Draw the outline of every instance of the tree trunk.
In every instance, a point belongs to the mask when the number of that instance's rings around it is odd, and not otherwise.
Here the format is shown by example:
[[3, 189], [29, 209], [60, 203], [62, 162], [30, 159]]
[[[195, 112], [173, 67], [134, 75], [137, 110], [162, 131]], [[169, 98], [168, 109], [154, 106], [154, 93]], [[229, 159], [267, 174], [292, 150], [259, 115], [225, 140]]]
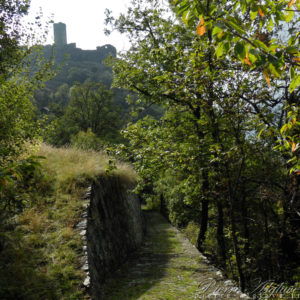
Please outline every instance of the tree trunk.
[[264, 203], [264, 199], [262, 199], [261, 208], [263, 216], [264, 222], [264, 246], [268, 246], [264, 249], [264, 268], [266, 272], [267, 270], [268, 278], [266, 279], [271, 279], [273, 278], [272, 266], [271, 252], [269, 247], [271, 247], [270, 242], [269, 224], [268, 219], [267, 210], [265, 207]]
[[203, 174], [202, 193], [202, 198], [203, 196], [201, 203], [202, 203], [201, 220], [200, 230], [198, 236], [197, 240], [197, 244], [196, 246], [199, 251], [203, 252], [203, 244], [205, 240], [207, 228], [208, 226], [208, 206], [209, 202], [207, 196], [209, 186], [208, 177], [208, 173], [206, 170]]
[[244, 250], [245, 248], [245, 255], [248, 255], [249, 253], [249, 248], [250, 244], [249, 242], [250, 236], [248, 224], [248, 214], [246, 202], [246, 194], [244, 190], [244, 186], [243, 185], [242, 208], [242, 219], [244, 232], [244, 236], [245, 240], [246, 240]]
[[240, 253], [240, 250], [238, 245], [238, 241], [236, 233], [236, 223], [234, 213], [234, 202], [235, 200], [231, 197], [230, 201], [231, 205], [230, 210], [230, 218], [232, 233], [232, 237], [234, 252], [236, 258], [236, 262], [239, 276], [239, 284], [242, 291], [243, 293], [245, 289], [245, 279], [242, 268], [242, 261]]
[[219, 200], [217, 204], [218, 212], [218, 221], [217, 234], [217, 238], [219, 250], [220, 255], [222, 259], [222, 261], [221, 265], [225, 266], [226, 264], [226, 252], [224, 236], [224, 225], [223, 210], [223, 206], [221, 202]]
[[160, 212], [168, 221], [169, 222], [170, 222], [169, 215], [169, 210], [168, 210], [166, 202], [164, 197], [163, 194], [160, 194]]

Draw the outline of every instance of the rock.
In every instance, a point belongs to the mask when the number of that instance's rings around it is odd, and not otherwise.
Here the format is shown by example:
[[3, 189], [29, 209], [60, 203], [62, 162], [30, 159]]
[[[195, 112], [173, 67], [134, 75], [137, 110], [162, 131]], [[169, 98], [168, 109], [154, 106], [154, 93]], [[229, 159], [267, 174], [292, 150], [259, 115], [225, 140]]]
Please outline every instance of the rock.
[[87, 227], [87, 219], [83, 219], [82, 221], [77, 224], [77, 228], [81, 230], [85, 230]]
[[216, 274], [217, 276], [222, 278], [223, 276], [221, 272], [222, 271], [217, 271]]
[[228, 287], [229, 286], [234, 286], [233, 282], [230, 280], [226, 280], [224, 283], [224, 285]]
[[91, 286], [90, 285], [90, 278], [91, 277], [87, 276], [84, 281], [83, 285], [87, 287]]

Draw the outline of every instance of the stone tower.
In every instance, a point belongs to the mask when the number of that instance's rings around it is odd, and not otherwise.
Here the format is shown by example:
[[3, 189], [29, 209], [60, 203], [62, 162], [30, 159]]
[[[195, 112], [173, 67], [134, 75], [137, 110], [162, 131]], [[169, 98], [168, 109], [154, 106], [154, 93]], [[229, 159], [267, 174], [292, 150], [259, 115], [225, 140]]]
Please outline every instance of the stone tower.
[[57, 47], [62, 47], [66, 45], [67, 45], [67, 39], [66, 28], [66, 24], [59, 22], [61, 23], [56, 23], [53, 25], [54, 31], [54, 41]]

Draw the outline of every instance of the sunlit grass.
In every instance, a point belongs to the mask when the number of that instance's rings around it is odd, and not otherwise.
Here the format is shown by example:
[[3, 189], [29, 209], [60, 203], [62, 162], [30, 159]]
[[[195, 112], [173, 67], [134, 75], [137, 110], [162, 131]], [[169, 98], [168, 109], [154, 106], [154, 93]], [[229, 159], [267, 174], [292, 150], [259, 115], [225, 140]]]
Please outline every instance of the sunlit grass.
[[[36, 154], [47, 158], [44, 164], [45, 168], [55, 173], [57, 181], [60, 185], [69, 184], [78, 179], [78, 183], [82, 180], [86, 180], [95, 179], [101, 175], [105, 174], [109, 158], [105, 153], [93, 151], [94, 150], [82, 150], [75, 148], [55, 148], [42, 143]], [[125, 163], [117, 162], [116, 167], [118, 168], [112, 172], [113, 174], [118, 176], [125, 182], [130, 183], [134, 183], [136, 179], [136, 175], [132, 167]]]

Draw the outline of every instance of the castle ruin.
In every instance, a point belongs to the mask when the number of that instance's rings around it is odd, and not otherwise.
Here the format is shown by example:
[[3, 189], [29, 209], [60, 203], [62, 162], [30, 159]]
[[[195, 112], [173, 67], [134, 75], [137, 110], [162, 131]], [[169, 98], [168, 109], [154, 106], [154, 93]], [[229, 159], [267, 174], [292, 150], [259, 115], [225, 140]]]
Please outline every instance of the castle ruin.
[[56, 23], [53, 25], [54, 33], [54, 41], [56, 45], [56, 46], [60, 48], [65, 46], [66, 44], [67, 46], [67, 37], [66, 28], [66, 24], [59, 22], [61, 23]]
[[[65, 61], [67, 53], [70, 60], [77, 61], [83, 61], [100, 62], [104, 60], [109, 54], [116, 58], [116, 52], [117, 52], [115, 47], [109, 44], [102, 46], [96, 48], [96, 50], [83, 50], [76, 47], [76, 43], [72, 43], [68, 44], [67, 39], [66, 24], [61, 22], [53, 24], [54, 34], [54, 44], [56, 48], [55, 53], [55, 61], [58, 62]], [[52, 47], [53, 46], [49, 45], [44, 47], [44, 51], [45, 55], [50, 57], [52, 52]]]

